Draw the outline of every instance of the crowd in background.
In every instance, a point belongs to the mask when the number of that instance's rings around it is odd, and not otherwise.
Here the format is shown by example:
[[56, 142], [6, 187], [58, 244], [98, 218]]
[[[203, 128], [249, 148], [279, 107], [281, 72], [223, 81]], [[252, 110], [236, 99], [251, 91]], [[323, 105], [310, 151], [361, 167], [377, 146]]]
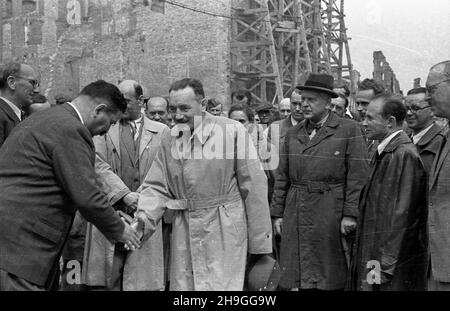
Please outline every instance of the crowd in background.
[[[450, 60], [431, 67], [426, 87], [411, 88], [406, 94], [390, 94], [382, 84], [372, 79], [363, 80], [353, 95], [346, 84], [337, 85], [328, 74], [311, 74], [305, 83], [292, 89], [287, 97], [274, 104], [260, 102], [247, 90], [234, 90], [228, 103], [221, 97], [207, 97], [200, 80], [182, 79], [168, 87], [169, 95], [144, 97], [144, 86], [133, 80], [122, 80], [116, 87], [102, 80], [89, 84], [74, 99], [60, 93], [51, 102], [41, 94], [36, 72], [29, 65], [12, 62], [1, 65], [0, 79], [0, 290], [338, 290], [450, 290], [449, 196], [450, 146], [447, 142], [450, 113]], [[259, 158], [198, 160], [174, 159], [171, 151], [183, 134], [173, 135], [179, 125], [187, 125], [192, 139], [198, 139], [204, 148], [235, 143], [241, 129], [251, 142], [245, 152], [257, 151]], [[261, 166], [274, 151], [278, 160], [276, 169]], [[215, 131], [232, 124], [236, 131], [218, 139]], [[198, 134], [193, 119], [202, 116], [202, 125], [214, 128]]]

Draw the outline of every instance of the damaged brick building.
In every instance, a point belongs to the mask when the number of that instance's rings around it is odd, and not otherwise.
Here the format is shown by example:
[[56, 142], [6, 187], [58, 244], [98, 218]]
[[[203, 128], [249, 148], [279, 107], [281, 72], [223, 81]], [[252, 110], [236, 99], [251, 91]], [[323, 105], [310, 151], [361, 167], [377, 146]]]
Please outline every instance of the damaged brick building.
[[[115, 83], [123, 79], [135, 79], [143, 84], [147, 96], [166, 95], [170, 83], [177, 79], [188, 76], [202, 80], [209, 96], [229, 96], [229, 31], [229, 19], [213, 16], [209, 16], [193, 11], [187, 14], [185, 8], [152, 0], [0, 0], [0, 62], [13, 58], [21, 60], [33, 66], [40, 71], [41, 91], [51, 99], [57, 93], [77, 94], [82, 87], [93, 80], [102, 79]], [[209, 11], [225, 16], [230, 15], [231, 5], [229, 0], [206, 1], [202, 0], [177, 0], [178, 4]]]

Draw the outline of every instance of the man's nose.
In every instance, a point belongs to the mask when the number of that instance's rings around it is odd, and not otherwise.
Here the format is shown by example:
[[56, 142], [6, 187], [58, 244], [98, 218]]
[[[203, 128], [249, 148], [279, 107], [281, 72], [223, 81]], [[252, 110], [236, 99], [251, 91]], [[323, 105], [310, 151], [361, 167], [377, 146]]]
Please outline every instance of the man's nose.
[[155, 120], [160, 120], [161, 118], [159, 114], [157, 112], [154, 117]]
[[363, 109], [362, 110], [362, 105], [361, 104], [357, 104], [357, 109], [358, 111], [362, 111]]

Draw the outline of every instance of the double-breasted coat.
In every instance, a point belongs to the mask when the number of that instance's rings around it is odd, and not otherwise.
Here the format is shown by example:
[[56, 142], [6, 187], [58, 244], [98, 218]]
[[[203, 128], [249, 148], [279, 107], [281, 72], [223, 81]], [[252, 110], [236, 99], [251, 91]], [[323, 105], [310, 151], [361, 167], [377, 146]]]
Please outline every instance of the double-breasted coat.
[[286, 288], [293, 288], [331, 290], [344, 289], [348, 273], [348, 268], [341, 239], [340, 224], [344, 216], [358, 218], [358, 201], [361, 190], [367, 178], [368, 169], [366, 144], [360, 127], [356, 122], [339, 117], [331, 112], [326, 122], [311, 141], [306, 129], [306, 120], [289, 130], [280, 153], [280, 164], [276, 174], [275, 187], [271, 207], [271, 216], [283, 219], [281, 242], [280, 266], [282, 275], [280, 285]]
[[193, 134], [187, 129], [180, 138], [176, 127], [172, 129], [172, 135], [168, 135], [163, 138], [162, 147], [144, 182], [137, 214], [145, 220], [145, 238], [149, 237], [154, 231], [166, 208], [174, 211], [172, 225], [170, 283], [170, 290], [220, 291], [243, 290], [247, 254], [267, 254], [272, 252], [270, 214], [267, 198], [267, 180], [250, 137], [244, 126], [235, 121], [205, 113], [201, 126], [197, 127]]
[[[128, 253], [124, 266], [123, 279], [123, 290], [163, 290], [165, 286], [163, 279], [164, 270], [162, 232], [160, 224], [151, 239], [144, 242], [140, 249]], [[103, 191], [107, 193], [111, 203], [114, 204], [131, 191], [120, 178], [121, 164], [119, 124], [115, 124], [104, 137], [98, 137], [94, 139], [97, 154], [96, 171], [102, 182]], [[83, 269], [84, 283], [90, 286], [107, 286], [111, 279], [115, 246], [108, 241], [94, 226], [88, 224], [86, 239]], [[161, 138], [169, 133], [169, 128], [165, 125], [150, 120], [144, 116], [143, 121], [143, 127], [139, 145], [139, 173], [140, 183], [142, 183], [150, 168], [161, 145]]]

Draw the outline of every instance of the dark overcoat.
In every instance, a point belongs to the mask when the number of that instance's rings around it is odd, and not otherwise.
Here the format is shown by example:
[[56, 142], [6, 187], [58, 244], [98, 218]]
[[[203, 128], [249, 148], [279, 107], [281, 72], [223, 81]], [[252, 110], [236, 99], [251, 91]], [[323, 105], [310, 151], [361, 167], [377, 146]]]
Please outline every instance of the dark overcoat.
[[450, 146], [448, 134], [447, 133], [446, 142], [435, 162], [431, 171], [430, 190], [429, 215], [429, 233], [432, 276], [436, 281], [450, 283], [450, 194]]
[[439, 153], [445, 140], [445, 136], [442, 129], [439, 125], [435, 123], [421, 139], [417, 142], [416, 146], [418, 150], [422, 160], [427, 173], [430, 173], [433, 164], [436, 157]]
[[344, 289], [348, 272], [348, 268], [341, 239], [340, 224], [344, 216], [358, 217], [358, 202], [361, 190], [367, 178], [368, 169], [366, 144], [360, 127], [356, 122], [341, 118], [331, 112], [324, 125], [311, 141], [305, 128], [306, 120], [289, 130], [280, 153], [280, 164], [276, 174], [275, 189], [271, 206], [272, 217], [283, 217], [281, 244], [281, 255], [280, 264], [282, 271], [280, 286], [288, 288], [315, 288], [325, 290]]
[[[407, 135], [402, 131], [389, 143], [381, 154], [376, 153], [373, 159], [369, 181], [362, 193], [360, 205], [360, 220], [358, 225], [357, 236], [356, 254], [354, 258], [352, 270], [352, 290], [426, 290], [427, 254], [427, 175], [417, 150]], [[380, 277], [368, 277], [369, 272], [375, 268]], [[367, 266], [372, 261], [378, 264]]]

